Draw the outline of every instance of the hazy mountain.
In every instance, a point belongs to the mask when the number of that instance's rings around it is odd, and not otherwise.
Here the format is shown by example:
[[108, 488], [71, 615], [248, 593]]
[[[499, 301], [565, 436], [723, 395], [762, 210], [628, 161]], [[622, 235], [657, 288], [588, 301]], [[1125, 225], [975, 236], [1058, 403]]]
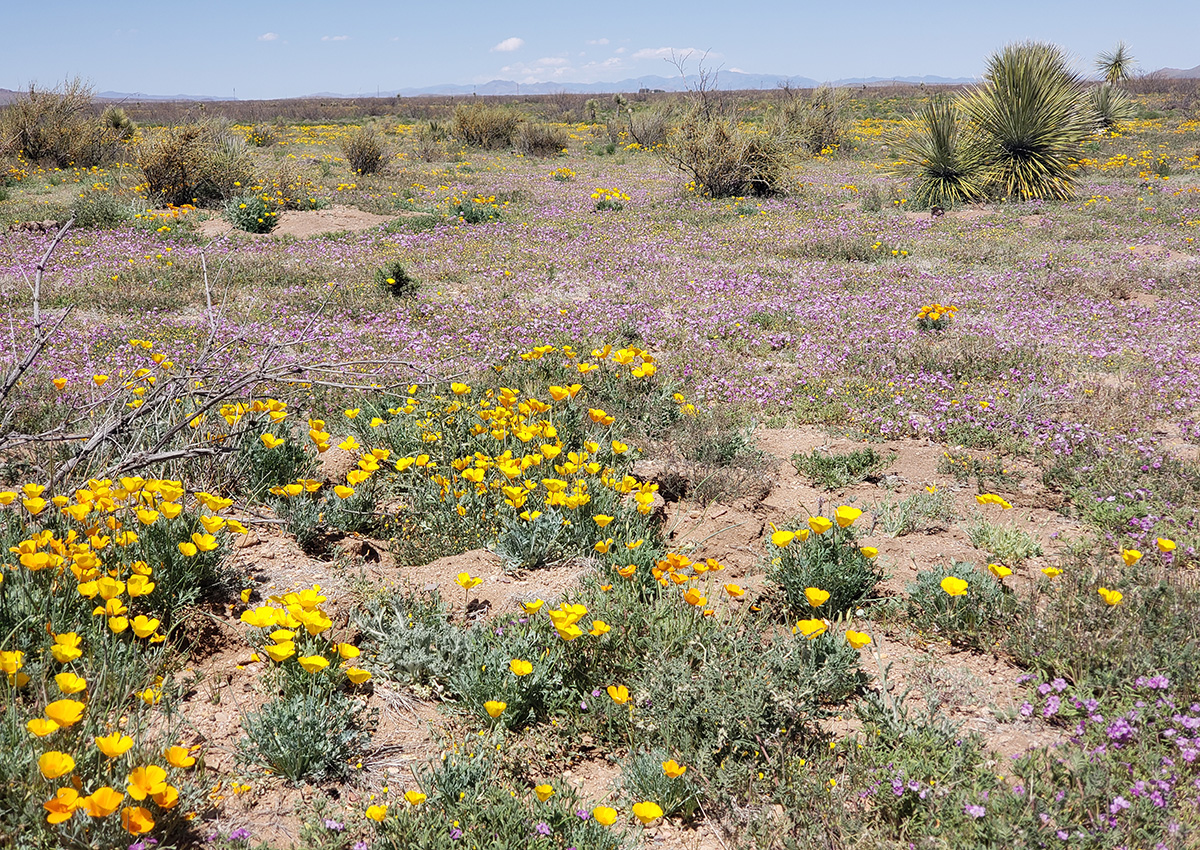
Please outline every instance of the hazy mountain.
[[107, 91], [96, 93], [95, 99], [100, 100], [133, 101], [218, 101], [232, 99], [215, 96], [205, 95], [187, 95], [183, 94], [169, 95], [153, 95], [140, 92], [130, 93]]
[[1165, 68], [1155, 72], [1150, 76], [1161, 76], [1170, 78], [1187, 79], [1195, 79], [1200, 78], [1200, 65], [1186, 70], [1170, 68]]

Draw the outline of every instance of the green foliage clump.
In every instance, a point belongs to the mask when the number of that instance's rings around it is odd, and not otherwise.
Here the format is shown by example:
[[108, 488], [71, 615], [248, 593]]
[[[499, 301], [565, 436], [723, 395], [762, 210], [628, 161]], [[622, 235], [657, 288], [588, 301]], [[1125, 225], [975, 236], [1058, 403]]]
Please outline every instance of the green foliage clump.
[[388, 153], [383, 140], [373, 128], [364, 126], [349, 134], [342, 142], [342, 152], [353, 172], [364, 175], [376, 173], [382, 168]]
[[160, 130], [139, 146], [137, 160], [144, 177], [148, 196], [152, 203], [180, 206], [186, 204], [209, 205], [226, 200], [244, 192], [241, 187], [250, 185], [252, 178], [251, 162], [243, 140], [234, 137], [224, 123], [216, 120], [177, 125]]
[[[994, 643], [995, 637], [1011, 617], [1015, 606], [1013, 596], [987, 571], [967, 563], [955, 562], [947, 569], [931, 569], [918, 572], [916, 579], [907, 589], [908, 594], [907, 611], [910, 622], [924, 633], [938, 635], [954, 643], [982, 649]], [[966, 581], [967, 587], [963, 595], [950, 595], [940, 584], [948, 576]]]
[[849, 118], [845, 108], [845, 96], [836, 89], [829, 86], [822, 86], [814, 90], [808, 99], [796, 93], [784, 106], [780, 114], [783, 134], [811, 155], [831, 154], [839, 147], [848, 128]]
[[436, 592], [397, 591], [372, 600], [356, 614], [356, 624], [363, 637], [363, 646], [389, 678], [402, 683], [424, 686], [448, 683], [453, 672], [467, 657], [468, 643], [464, 632], [450, 624], [448, 608]]
[[663, 811], [665, 817], [691, 818], [699, 805], [698, 789], [686, 771], [681, 775], [669, 777], [663, 764], [672, 761], [672, 757], [665, 748], [657, 747], [642, 753], [631, 753], [622, 763], [621, 787], [627, 798], [634, 801], [649, 801], [657, 803]]
[[1029, 533], [1015, 527], [993, 523], [981, 517], [977, 517], [968, 527], [967, 532], [972, 546], [987, 553], [991, 559], [998, 560], [1007, 565], [1017, 565], [1028, 559], [1042, 555], [1042, 546]]
[[135, 215], [133, 204], [108, 189], [95, 189], [80, 195], [73, 204], [72, 211], [76, 228], [111, 228], [129, 220]]
[[453, 120], [453, 135], [462, 143], [469, 146], [490, 149], [506, 148], [511, 144], [522, 118], [519, 112], [510, 108], [498, 106], [491, 106], [479, 101], [458, 106], [455, 110]]
[[966, 143], [959, 111], [953, 103], [944, 99], [936, 98], [929, 101], [910, 122], [902, 139], [898, 144], [901, 164], [896, 172], [912, 179], [911, 200], [914, 208], [947, 207], [981, 200], [987, 195], [977, 150]]
[[894, 455], [885, 458], [872, 448], [868, 447], [842, 454], [814, 449], [809, 454], [795, 453], [792, 457], [792, 463], [798, 473], [808, 478], [814, 485], [823, 487], [827, 490], [834, 490], [872, 479], [878, 479], [883, 471], [894, 461]]
[[515, 149], [522, 154], [541, 157], [557, 156], [566, 149], [568, 142], [568, 135], [563, 126], [537, 122], [523, 122], [517, 129], [514, 139]]
[[732, 117], [714, 114], [701, 109], [695, 109], [684, 117], [677, 131], [670, 136], [663, 150], [668, 163], [689, 177], [698, 192], [715, 198], [771, 195], [781, 190], [785, 171], [784, 149], [778, 134], [743, 125]]
[[386, 292], [397, 298], [409, 298], [414, 297], [418, 294], [420, 287], [419, 282], [407, 270], [399, 260], [393, 260], [375, 270], [374, 277], [375, 283]]
[[1087, 100], [1092, 122], [1097, 129], [1109, 132], [1114, 131], [1120, 123], [1130, 121], [1137, 116], [1137, 106], [1122, 89], [1107, 83], [1089, 89]]
[[243, 728], [246, 734], [239, 751], [240, 760], [244, 763], [266, 769], [271, 773], [295, 782], [303, 779], [316, 781], [343, 778], [349, 773], [353, 758], [367, 742], [368, 737], [361, 725], [361, 707], [357, 701], [337, 691], [327, 692], [315, 688], [272, 699], [259, 710], [243, 717]]
[[883, 575], [875, 559], [863, 554], [851, 527], [842, 528], [835, 522], [822, 534], [812, 533], [807, 527], [793, 533], [785, 527], [767, 549], [772, 561], [767, 576], [783, 590], [787, 606], [793, 614], [810, 613], [814, 611], [805, 594], [806, 588], [816, 588], [831, 594], [819, 610], [822, 615], [833, 617], [852, 611], [869, 596]]
[[248, 194], [231, 198], [226, 201], [223, 212], [224, 218], [237, 229], [250, 233], [262, 234], [271, 232], [278, 225], [278, 212], [270, 207], [261, 195]]
[[899, 501], [884, 501], [872, 507], [876, 520], [888, 535], [895, 537], [942, 528], [959, 519], [952, 498], [942, 489], [918, 491]]
[[492, 197], [476, 196], [472, 198], [462, 198], [450, 206], [448, 212], [452, 216], [467, 224], [479, 224], [499, 221], [502, 216], [502, 206]]

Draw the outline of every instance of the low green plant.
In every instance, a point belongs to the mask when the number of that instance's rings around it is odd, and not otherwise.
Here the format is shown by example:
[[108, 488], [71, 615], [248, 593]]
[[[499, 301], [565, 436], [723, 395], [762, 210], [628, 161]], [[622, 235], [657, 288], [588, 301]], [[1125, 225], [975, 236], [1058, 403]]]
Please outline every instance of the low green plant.
[[225, 204], [223, 211], [224, 218], [237, 229], [250, 233], [263, 234], [271, 232], [278, 225], [278, 213], [268, 205], [261, 195], [248, 194], [229, 199]]
[[1002, 457], [975, 454], [965, 449], [950, 448], [944, 451], [938, 463], [937, 472], [941, 474], [951, 474], [959, 484], [969, 483], [973, 478], [979, 493], [1013, 490], [1018, 486], [1023, 477], [1022, 473], [1012, 467], [1011, 461], [1005, 461]]
[[[924, 634], [940, 636], [953, 643], [983, 649], [995, 643], [996, 636], [1005, 628], [1015, 609], [1014, 598], [992, 574], [971, 564], [954, 562], [948, 568], [921, 570], [908, 588], [907, 614], [911, 623]], [[966, 587], [960, 590], [956, 585], [942, 584], [948, 576], [966, 583]]]
[[239, 758], [243, 763], [267, 769], [271, 773], [295, 782], [302, 780], [316, 781], [343, 778], [348, 774], [354, 760], [368, 740], [361, 721], [362, 706], [358, 701], [339, 692], [326, 692], [314, 687], [310, 690], [272, 699], [258, 711], [246, 715], [241, 722], [245, 736], [239, 747]]
[[135, 214], [133, 205], [110, 190], [100, 189], [81, 194], [73, 203], [72, 214], [75, 219], [75, 226], [83, 229], [96, 228], [110, 228], [130, 220]]
[[962, 130], [960, 112], [952, 101], [935, 98], [922, 107], [915, 118], [909, 121], [902, 136], [897, 139], [899, 158], [897, 173], [912, 180], [911, 193], [912, 205], [920, 210], [935, 206], [947, 207], [979, 200], [987, 196], [981, 161], [976, 147], [969, 144]]
[[408, 298], [415, 297], [418, 293], [420, 288], [419, 283], [407, 270], [399, 260], [392, 260], [377, 269], [374, 274], [375, 283], [388, 294], [398, 298]]
[[608, 189], [600, 188], [593, 191], [591, 197], [595, 202], [595, 210], [600, 211], [619, 211], [624, 209], [624, 204], [630, 200], [629, 196], [617, 189], [613, 188]]
[[928, 532], [946, 527], [959, 519], [953, 500], [947, 492], [934, 488], [928, 488], [897, 501], [883, 501], [871, 507], [877, 522], [889, 536], [898, 537], [918, 532]]
[[350, 133], [342, 142], [342, 153], [353, 172], [362, 175], [377, 173], [382, 167], [387, 156], [387, 149], [381, 137], [373, 128], [364, 126]]
[[[796, 615], [836, 617], [853, 610], [870, 595], [884, 574], [875, 559], [864, 554], [851, 527], [842, 528], [834, 521], [831, 527], [819, 534], [802, 525], [790, 524], [772, 534], [768, 551], [770, 562], [768, 578], [782, 589], [788, 609]], [[811, 587], [830, 595], [815, 613], [806, 592]], [[819, 523], [824, 517], [813, 520]]]
[[451, 205], [448, 212], [453, 217], [467, 224], [476, 224], [487, 223], [500, 220], [502, 216], [502, 208], [492, 197], [486, 198], [480, 196], [472, 198], [463, 198]]
[[881, 474], [895, 459], [894, 455], [885, 457], [872, 448], [868, 447], [844, 453], [838, 453], [813, 449], [809, 454], [795, 453], [792, 457], [792, 463], [798, 473], [808, 478], [814, 485], [823, 487], [827, 490], [835, 490], [865, 481], [879, 478]]
[[363, 647], [389, 678], [402, 683], [426, 686], [448, 683], [452, 674], [467, 658], [469, 648], [465, 633], [450, 623], [448, 609], [436, 591], [397, 591], [369, 601], [355, 616], [356, 625], [363, 636]]
[[987, 553], [990, 560], [998, 560], [1006, 565], [1017, 565], [1030, 558], [1040, 556], [1042, 552], [1041, 544], [1027, 532], [1009, 525], [1004, 525], [990, 522], [980, 515], [975, 518], [966, 529], [972, 546]]

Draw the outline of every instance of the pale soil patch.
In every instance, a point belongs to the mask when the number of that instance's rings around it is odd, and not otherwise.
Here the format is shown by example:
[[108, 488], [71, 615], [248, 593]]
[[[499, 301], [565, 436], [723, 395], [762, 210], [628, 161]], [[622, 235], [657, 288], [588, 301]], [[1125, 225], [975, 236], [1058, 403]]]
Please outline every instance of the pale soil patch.
[[[400, 213], [396, 216], [383, 216], [370, 213], [351, 207], [335, 205], [322, 210], [285, 211], [280, 213], [278, 225], [270, 234], [257, 235], [262, 237], [289, 236], [300, 239], [328, 233], [361, 231], [384, 225], [400, 215], [420, 215], [415, 213]], [[214, 238], [235, 232], [233, 226], [223, 218], [213, 217], [198, 224], [197, 231], [203, 237]], [[256, 236], [252, 234], [238, 233], [243, 236]]]

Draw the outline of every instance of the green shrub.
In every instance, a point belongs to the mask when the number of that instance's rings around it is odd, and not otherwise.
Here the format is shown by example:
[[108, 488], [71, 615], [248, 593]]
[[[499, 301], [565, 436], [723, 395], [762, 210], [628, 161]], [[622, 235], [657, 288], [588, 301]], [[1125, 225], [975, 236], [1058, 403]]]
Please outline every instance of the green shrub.
[[148, 195], [152, 203], [180, 206], [186, 204], [210, 205], [244, 193], [242, 187], [252, 184], [251, 160], [243, 142], [233, 137], [225, 124], [215, 119], [165, 128], [143, 142], [138, 151], [137, 161], [144, 175]]
[[419, 291], [419, 282], [411, 276], [399, 260], [394, 260], [375, 270], [374, 276], [375, 283], [382, 289], [397, 298], [408, 298], [415, 297]]
[[446, 684], [455, 670], [466, 661], [469, 650], [465, 632], [449, 623], [449, 610], [436, 592], [395, 591], [371, 601], [355, 615], [356, 626], [363, 635], [363, 647], [389, 678], [402, 683], [427, 686], [435, 683]]
[[239, 744], [239, 758], [243, 763], [264, 768], [269, 772], [296, 782], [303, 779], [315, 781], [344, 778], [349, 772], [354, 758], [369, 739], [361, 725], [361, 703], [338, 692], [323, 693], [319, 688], [270, 700], [258, 711], [244, 716], [242, 723], [246, 736]]
[[785, 166], [783, 149], [777, 134], [761, 132], [756, 128], [742, 126], [735, 118], [709, 114], [697, 108], [684, 117], [678, 130], [672, 134], [663, 150], [667, 161], [690, 178], [699, 192], [714, 197], [726, 197], [773, 194], [782, 188]]
[[800, 453], [792, 454], [792, 463], [798, 473], [808, 478], [814, 485], [823, 487], [827, 490], [835, 490], [868, 480], [877, 480], [884, 469], [895, 460], [894, 454], [886, 458], [869, 447], [842, 454], [814, 449], [807, 455]]
[[104, 164], [117, 158], [122, 143], [131, 136], [135, 128], [118, 109], [120, 120], [111, 120], [114, 114], [107, 109], [101, 120], [97, 120], [92, 111], [92, 88], [77, 78], [50, 90], [42, 90], [33, 85], [0, 112], [0, 155], [20, 156], [31, 162], [52, 164], [61, 169], [69, 166], [86, 167]]
[[536, 122], [523, 122], [517, 129], [514, 139], [514, 145], [517, 151], [523, 154], [540, 157], [557, 156], [566, 149], [568, 142], [568, 134], [562, 126]]
[[522, 119], [520, 113], [511, 108], [487, 105], [481, 102], [460, 105], [455, 109], [453, 123], [453, 134], [462, 143], [469, 146], [490, 149], [506, 148], [510, 145]]
[[381, 169], [388, 154], [382, 139], [374, 129], [364, 126], [350, 134], [342, 141], [342, 152], [353, 172], [360, 174], [373, 174]]
[[[918, 572], [915, 582], [909, 585], [907, 609], [910, 622], [925, 634], [936, 634], [954, 643], [983, 649], [992, 644], [1000, 630], [1006, 627], [1015, 607], [1013, 596], [987, 571], [966, 563], [955, 562], [947, 569], [931, 569]], [[947, 576], [966, 581], [967, 587], [963, 595], [950, 595], [940, 584]]]
[[231, 198], [224, 204], [223, 217], [237, 229], [250, 233], [262, 234], [271, 232], [278, 224], [278, 213], [269, 206], [261, 195], [245, 195]]
[[628, 135], [638, 145], [646, 149], [654, 149], [666, 143], [672, 125], [673, 107], [666, 107], [632, 111], [628, 113]]
[[111, 228], [131, 219], [135, 215], [133, 205], [110, 190], [100, 189], [84, 193], [73, 203], [72, 214], [75, 219], [75, 226], [82, 228]]
[[832, 618], [853, 610], [870, 595], [883, 574], [875, 559], [864, 555], [857, 543], [852, 527], [842, 528], [835, 522], [830, 529], [820, 534], [812, 533], [805, 526], [791, 538], [786, 537], [793, 531], [786, 527], [773, 535], [768, 550], [771, 560], [767, 577], [783, 590], [788, 609], [794, 614], [812, 615], [814, 610], [805, 593], [806, 588], [815, 588], [829, 593], [829, 598], [819, 609], [819, 615]]
[[831, 153], [839, 147], [848, 127], [849, 119], [843, 104], [845, 96], [831, 86], [821, 86], [814, 91], [808, 100], [798, 94], [784, 106], [781, 115], [784, 133], [810, 154], [815, 155]]

